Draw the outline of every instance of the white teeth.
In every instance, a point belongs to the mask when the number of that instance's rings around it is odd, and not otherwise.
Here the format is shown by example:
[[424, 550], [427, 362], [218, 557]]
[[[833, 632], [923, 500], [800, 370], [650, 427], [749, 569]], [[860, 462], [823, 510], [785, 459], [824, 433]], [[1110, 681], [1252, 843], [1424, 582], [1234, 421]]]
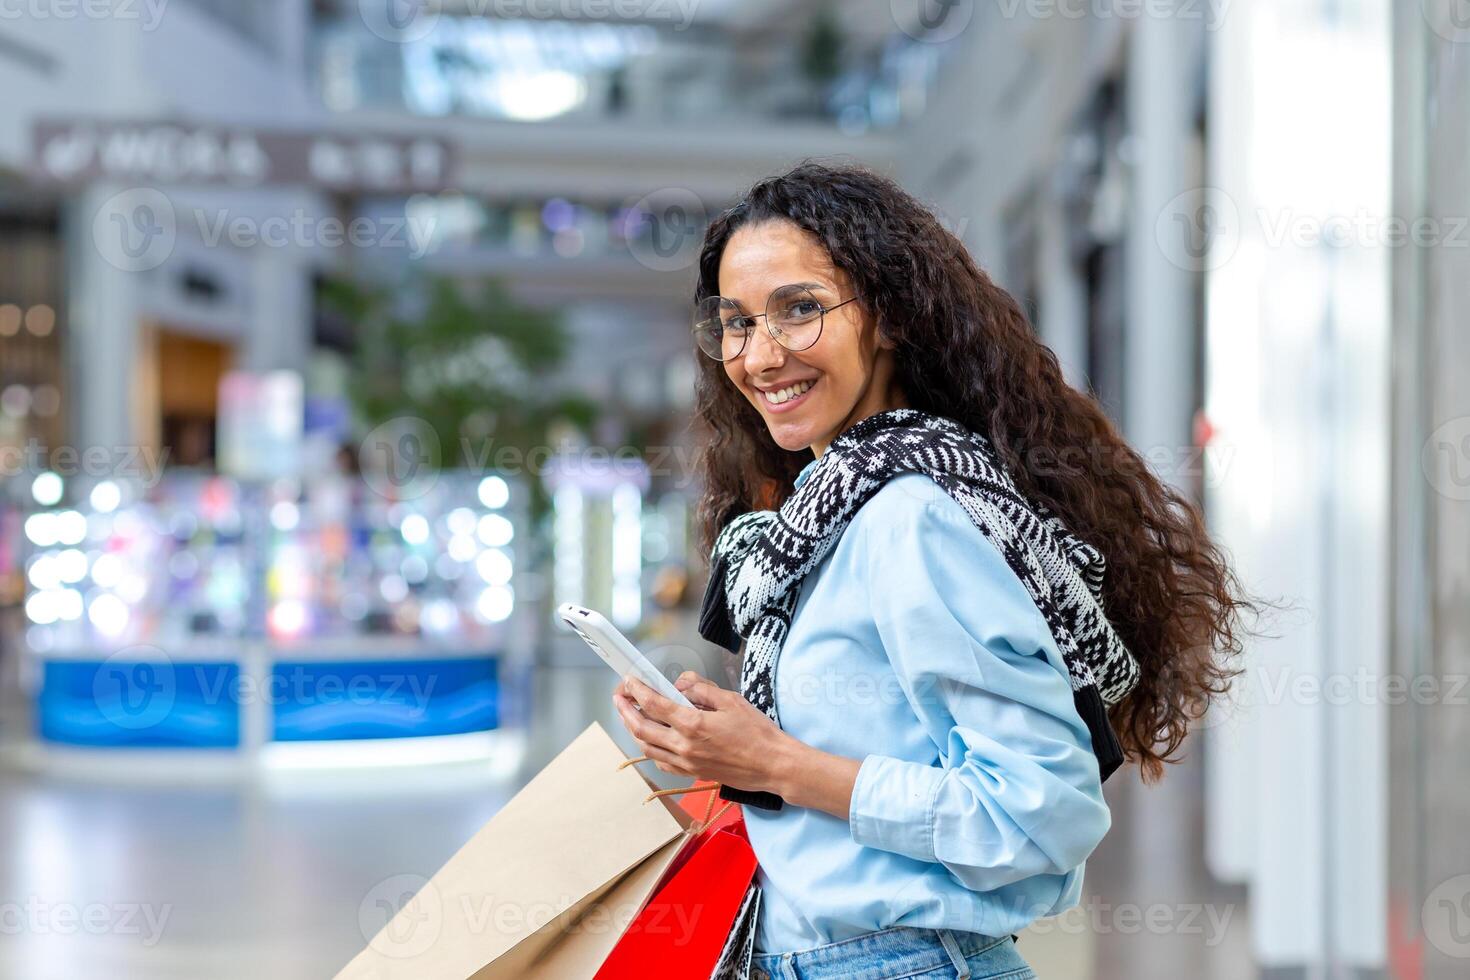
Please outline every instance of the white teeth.
[[779, 390], [762, 392], [765, 398], [770, 404], [781, 404], [805, 392], [814, 384], [814, 380], [807, 380]]

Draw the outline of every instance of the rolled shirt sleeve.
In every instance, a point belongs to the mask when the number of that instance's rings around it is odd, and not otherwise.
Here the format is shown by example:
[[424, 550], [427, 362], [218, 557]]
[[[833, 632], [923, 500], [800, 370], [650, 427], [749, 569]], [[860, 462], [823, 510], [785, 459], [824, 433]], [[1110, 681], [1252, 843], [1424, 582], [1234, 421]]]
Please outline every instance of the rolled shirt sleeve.
[[930, 765], [876, 754], [864, 757], [852, 795], [848, 824], [854, 843], [942, 865], [966, 888], [985, 892], [1037, 874], [1064, 874], [1082, 864], [1111, 826], [1088, 731], [1077, 713], [1064, 662], [1040, 612], [1002, 556], [953, 499], [936, 486], [932, 498], [880, 522], [866, 521], [869, 598], [878, 633], [904, 694], [934, 743], [937, 759]]

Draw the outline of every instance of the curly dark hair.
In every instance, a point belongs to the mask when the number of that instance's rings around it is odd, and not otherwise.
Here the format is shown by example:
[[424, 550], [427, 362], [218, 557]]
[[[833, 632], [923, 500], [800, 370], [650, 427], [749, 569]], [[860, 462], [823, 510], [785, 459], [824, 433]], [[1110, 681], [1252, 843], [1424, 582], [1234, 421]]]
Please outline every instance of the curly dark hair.
[[[1069, 386], [1052, 351], [1040, 342], [1015, 298], [995, 284], [933, 213], [891, 180], [863, 168], [806, 161], [783, 174], [762, 180], [708, 226], [700, 256], [695, 302], [718, 292], [719, 267], [726, 244], [737, 228], [770, 220], [791, 221], [821, 244], [836, 267], [844, 271], [883, 337], [893, 344], [898, 384], [912, 407], [954, 419], [989, 439], [1028, 498], [1049, 508], [1107, 559], [1103, 608], [1140, 665], [1140, 681], [1109, 714], [1129, 761], [1138, 763], [1146, 780], [1155, 780], [1177, 756], [1192, 722], [1228, 690], [1245, 632], [1241, 618], [1255, 607], [1206, 529], [1198, 508], [1151, 472], [1094, 398]], [[700, 431], [700, 531], [706, 550], [729, 519], [752, 509], [777, 508], [792, 491], [792, 479], [811, 456], [777, 446], [759, 413], [728, 380], [720, 362], [696, 353], [700, 364], [696, 388], [696, 426]]]

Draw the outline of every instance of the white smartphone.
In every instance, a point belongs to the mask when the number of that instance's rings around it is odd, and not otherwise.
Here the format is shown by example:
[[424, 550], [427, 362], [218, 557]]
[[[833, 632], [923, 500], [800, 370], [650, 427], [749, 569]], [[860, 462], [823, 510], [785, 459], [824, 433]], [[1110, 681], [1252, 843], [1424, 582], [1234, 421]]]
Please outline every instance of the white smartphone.
[[619, 676], [636, 678], [670, 700], [681, 705], [693, 707], [692, 703], [614, 626], [598, 612], [570, 603], [563, 603], [558, 608], [558, 614]]

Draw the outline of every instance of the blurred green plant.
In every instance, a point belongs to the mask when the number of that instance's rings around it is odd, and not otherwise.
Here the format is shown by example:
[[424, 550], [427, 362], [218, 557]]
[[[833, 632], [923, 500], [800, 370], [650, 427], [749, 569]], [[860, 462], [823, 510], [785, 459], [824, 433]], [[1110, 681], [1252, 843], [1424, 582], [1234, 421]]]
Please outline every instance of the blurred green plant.
[[[351, 395], [358, 417], [369, 428], [396, 418], [414, 417], [428, 424], [439, 438], [438, 453], [428, 461], [434, 466], [492, 468], [502, 449], [519, 450], [512, 458], [524, 460], [552, 443], [553, 434], [570, 426], [587, 433], [597, 419], [598, 407], [585, 397], [555, 390], [546, 380], [563, 364], [573, 340], [556, 313], [524, 305], [513, 298], [499, 281], [488, 279], [468, 284], [447, 277], [419, 275], [404, 285], [395, 286], [338, 278], [323, 284], [322, 302], [352, 323]], [[548, 502], [536, 474], [527, 474], [535, 517], [545, 512]]]
[[841, 71], [845, 42], [843, 28], [834, 10], [828, 5], [823, 5], [814, 12], [807, 26], [801, 42], [800, 61], [802, 73], [820, 94], [825, 94], [825, 87], [837, 78]]

